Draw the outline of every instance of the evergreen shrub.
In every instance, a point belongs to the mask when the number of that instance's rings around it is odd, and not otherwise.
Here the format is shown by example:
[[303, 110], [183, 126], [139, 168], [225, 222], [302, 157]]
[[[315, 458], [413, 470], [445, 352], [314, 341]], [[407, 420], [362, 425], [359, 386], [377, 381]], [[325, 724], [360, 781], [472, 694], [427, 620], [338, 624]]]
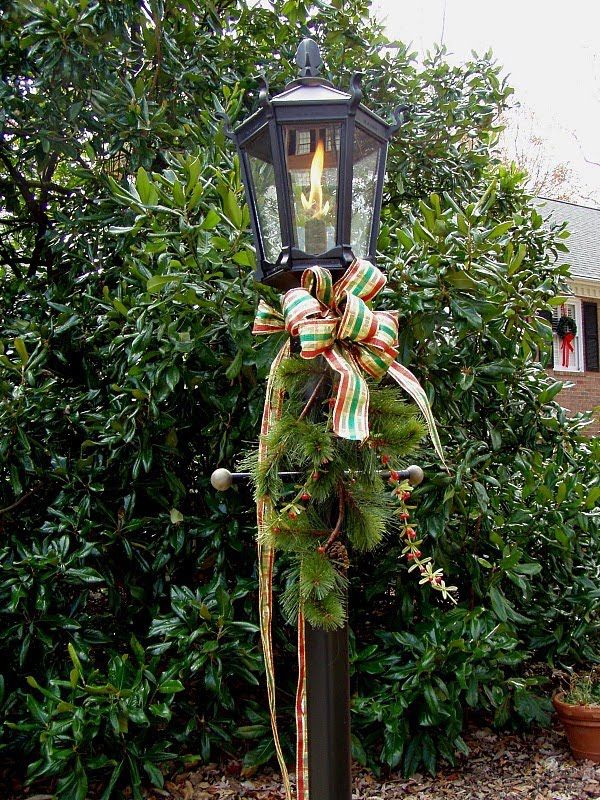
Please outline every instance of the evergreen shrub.
[[[272, 756], [256, 622], [255, 524], [250, 490], [242, 488], [217, 497], [208, 479], [215, 466], [229, 465], [256, 440], [266, 374], [278, 342], [256, 342], [250, 334], [257, 291], [275, 303], [275, 293], [252, 285], [254, 257], [236, 158], [226, 142], [217, 113], [224, 107], [235, 122], [250, 113], [257, 72], [264, 71], [276, 90], [294, 75], [293, 54], [302, 35], [318, 38], [335, 85], [360, 68], [369, 105], [383, 112], [407, 101], [411, 116], [391, 149], [379, 247], [389, 280], [383, 303], [401, 312], [401, 355], [429, 392], [451, 470], [447, 475], [426, 446], [417, 456], [428, 478], [413, 496], [428, 550], [460, 591], [456, 608], [408, 577], [397, 543], [355, 558], [350, 571], [355, 753], [360, 761], [410, 772], [465, 749], [461, 736], [467, 714], [484, 714], [499, 725], [545, 720], [548, 709], [530, 663], [569, 664], [598, 658], [598, 442], [581, 435], [581, 421], [569, 421], [554, 399], [561, 385], [548, 378], [537, 356], [549, 349], [550, 329], [539, 316], [561, 291], [568, 270], [554, 260], [565, 249], [564, 232], [546, 229], [516, 170], [498, 165], [493, 148], [511, 91], [489, 53], [453, 67], [439, 48], [418, 63], [408, 47], [387, 41], [366, 0], [245, 2], [57, 0], [4, 4], [0, 13], [0, 609], [1, 751], [11, 764], [29, 764], [29, 778], [51, 780], [60, 798], [115, 797], [128, 786], [137, 799], [143, 782], [163, 784], [162, 764], [176, 758], [206, 760], [227, 753], [245, 753], [245, 767], [252, 770]], [[286, 746], [290, 751], [295, 639], [280, 617], [275, 632]]]

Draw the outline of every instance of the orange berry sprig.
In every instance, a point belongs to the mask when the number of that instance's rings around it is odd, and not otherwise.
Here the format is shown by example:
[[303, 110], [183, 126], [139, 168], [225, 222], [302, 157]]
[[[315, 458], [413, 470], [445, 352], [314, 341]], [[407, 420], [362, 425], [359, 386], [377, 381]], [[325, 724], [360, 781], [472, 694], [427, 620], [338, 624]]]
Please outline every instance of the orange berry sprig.
[[409, 524], [410, 515], [407, 503], [410, 499], [411, 495], [407, 481], [400, 482], [400, 474], [395, 470], [390, 470], [390, 477], [389, 482], [393, 487], [393, 494], [397, 499], [400, 508], [395, 512], [401, 523], [400, 538], [404, 545], [402, 552], [410, 565], [407, 571], [411, 572], [418, 569], [421, 576], [419, 584], [429, 583], [432, 588], [441, 593], [443, 598], [457, 604], [456, 593], [459, 589], [455, 586], [447, 586], [444, 577], [442, 569], [435, 569], [431, 556], [423, 557], [420, 547], [423, 541], [418, 536], [413, 525]]

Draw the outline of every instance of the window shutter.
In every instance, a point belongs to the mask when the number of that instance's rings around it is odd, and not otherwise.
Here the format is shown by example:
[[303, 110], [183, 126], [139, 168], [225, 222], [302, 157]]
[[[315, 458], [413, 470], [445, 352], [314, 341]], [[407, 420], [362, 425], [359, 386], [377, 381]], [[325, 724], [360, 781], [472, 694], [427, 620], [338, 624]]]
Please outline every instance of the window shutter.
[[297, 155], [297, 143], [296, 139], [297, 139], [295, 130], [289, 131], [288, 148], [288, 155]]
[[585, 370], [596, 372], [600, 371], [598, 321], [597, 304], [590, 302], [582, 302], [583, 329]]
[[[554, 332], [556, 327], [556, 323], [553, 317], [553, 312], [548, 310], [543, 310], [538, 312], [539, 316], [546, 320], [552, 327], [552, 331]], [[551, 344], [549, 365], [551, 368], [554, 364], [554, 360], [553, 343], [551, 340]], [[540, 354], [540, 361], [544, 362], [544, 358], [542, 354]]]

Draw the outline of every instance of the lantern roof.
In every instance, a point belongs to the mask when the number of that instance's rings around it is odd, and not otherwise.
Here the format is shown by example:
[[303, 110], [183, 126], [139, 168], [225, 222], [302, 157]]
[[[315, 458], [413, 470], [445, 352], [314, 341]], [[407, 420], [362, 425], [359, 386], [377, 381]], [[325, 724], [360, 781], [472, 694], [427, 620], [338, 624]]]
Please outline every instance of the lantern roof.
[[280, 93], [272, 97], [271, 102], [277, 105], [291, 103], [298, 103], [307, 104], [329, 102], [335, 102], [347, 104], [351, 100], [352, 95], [344, 91], [335, 88], [329, 85], [325, 80], [313, 81], [314, 79], [309, 83], [305, 83], [306, 79], [300, 79], [290, 84]]
[[259, 76], [259, 108], [235, 129], [235, 136], [243, 141], [254, 136], [267, 122], [273, 115], [282, 121], [295, 119], [296, 110], [299, 116], [310, 118], [310, 106], [314, 107], [315, 112], [325, 119], [330, 112], [336, 118], [341, 114], [357, 114], [359, 122], [378, 138], [388, 140], [400, 126], [400, 122], [405, 106], [394, 109], [394, 123], [389, 123], [362, 103], [361, 73], [355, 73], [350, 84], [350, 91], [344, 91], [333, 86], [331, 82], [319, 75], [322, 64], [317, 43], [310, 39], [306, 39], [301, 42], [296, 54], [296, 62], [299, 68], [300, 76], [286, 85], [282, 92], [270, 97], [268, 84], [263, 75]]

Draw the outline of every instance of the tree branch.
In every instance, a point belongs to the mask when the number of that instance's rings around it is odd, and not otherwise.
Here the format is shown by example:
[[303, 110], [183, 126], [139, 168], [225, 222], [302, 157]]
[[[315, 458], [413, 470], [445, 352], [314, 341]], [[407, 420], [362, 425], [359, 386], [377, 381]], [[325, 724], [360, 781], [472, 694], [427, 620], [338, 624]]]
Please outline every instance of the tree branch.
[[302, 411], [298, 419], [301, 420], [305, 417], [317, 398], [321, 387], [326, 376], [325, 372], [319, 379], [312, 393]]
[[35, 275], [44, 254], [48, 254], [46, 266], [48, 281], [52, 280], [52, 258], [46, 243], [46, 233], [51, 226], [49, 217], [46, 213], [50, 180], [55, 171], [58, 160], [58, 154], [54, 153], [49, 157], [48, 162], [42, 173], [40, 195], [37, 199], [32, 192], [28, 181], [16, 168], [12, 163], [6, 152], [7, 148], [4, 144], [0, 142], [0, 160], [18, 188], [37, 227], [27, 275], [31, 278]]
[[0, 509], [0, 516], [8, 513], [18, 507], [23, 503], [41, 487], [43, 483], [37, 483], [34, 487], [24, 494], [9, 506]]
[[[70, 195], [74, 193], [74, 189], [70, 189], [51, 182], [47, 182], [45, 183], [41, 181], [25, 180], [30, 189], [34, 188], [39, 189], [49, 188], [47, 189], [58, 194]], [[10, 180], [0, 179], [0, 189], [11, 187], [13, 184]]]
[[338, 517], [336, 524], [327, 541], [324, 547], [326, 551], [340, 535], [344, 516], [345, 507], [344, 503], [345, 499], [345, 493], [343, 487], [340, 485], [338, 489]]
[[583, 158], [586, 163], [590, 165], [596, 166], [600, 166], [600, 162], [590, 159], [586, 155], [581, 142], [575, 131], [571, 131], [571, 134], [575, 140], [579, 148]]
[[0, 158], [10, 176], [18, 188], [32, 216], [36, 222], [39, 220], [40, 213], [39, 205], [35, 197], [31, 191], [27, 181], [23, 175], [21, 175], [8, 158], [5, 151], [6, 149], [4, 145], [0, 144]]

